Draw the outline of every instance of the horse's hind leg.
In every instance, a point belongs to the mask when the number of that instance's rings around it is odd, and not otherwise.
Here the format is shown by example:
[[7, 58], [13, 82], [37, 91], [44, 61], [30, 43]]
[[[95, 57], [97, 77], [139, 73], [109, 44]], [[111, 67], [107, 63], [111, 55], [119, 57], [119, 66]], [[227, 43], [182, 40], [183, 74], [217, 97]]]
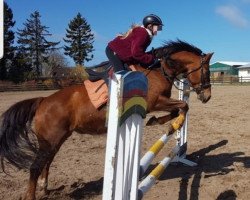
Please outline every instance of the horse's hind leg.
[[35, 198], [36, 187], [38, 178], [40, 175], [45, 165], [46, 165], [49, 153], [49, 151], [47, 150], [45, 151], [40, 149], [33, 163], [30, 168], [30, 175], [29, 179], [28, 188], [26, 193], [23, 199], [28, 200], [34, 200]]
[[46, 165], [44, 167], [38, 180], [38, 185], [40, 189], [43, 193], [42, 195], [44, 195], [48, 194], [48, 190], [47, 189], [48, 185], [48, 181], [49, 169], [52, 162], [57, 152], [54, 152], [50, 154], [47, 161]]
[[[62, 145], [65, 141], [71, 134], [71, 132], [66, 133], [68, 134], [63, 135], [65, 136], [60, 140], [59, 138], [59, 142], [55, 142], [57, 143], [53, 145], [53, 150], [51, 150], [47, 157], [47, 159], [46, 164], [42, 170], [42, 171], [38, 180], [38, 185], [41, 191], [42, 191], [42, 195], [44, 195], [48, 194], [48, 188], [47, 190], [48, 184], [48, 178], [50, 166], [53, 161], [54, 158], [56, 154], [59, 150]], [[62, 130], [61, 132], [63, 132]]]

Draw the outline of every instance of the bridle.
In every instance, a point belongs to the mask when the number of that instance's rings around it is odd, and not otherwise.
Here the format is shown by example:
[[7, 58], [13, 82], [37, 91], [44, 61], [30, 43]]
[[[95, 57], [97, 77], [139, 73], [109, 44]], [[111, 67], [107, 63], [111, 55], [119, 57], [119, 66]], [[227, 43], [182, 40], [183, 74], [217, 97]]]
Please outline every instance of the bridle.
[[[193, 89], [192, 90], [199, 94], [199, 93], [203, 92], [203, 90], [208, 88], [211, 87], [210, 80], [210, 71], [208, 70], [205, 75], [204, 73], [205, 55], [207, 54], [201, 54], [200, 59], [200, 66], [199, 66], [192, 70], [185, 73], [183, 73], [183, 78], [186, 78], [191, 74], [199, 70], [201, 70], [201, 77], [199, 86], [194, 88], [194, 87], [190, 85]], [[182, 82], [178, 77], [177, 79], [176, 75], [172, 76], [168, 74], [164, 68], [164, 67], [161, 66], [161, 69], [164, 76], [167, 79], [171, 82], [174, 82], [174, 80], [178, 80], [178, 81]], [[178, 90], [178, 88], [174, 83], [174, 85]], [[172, 59], [170, 58], [168, 57], [168, 59]]]

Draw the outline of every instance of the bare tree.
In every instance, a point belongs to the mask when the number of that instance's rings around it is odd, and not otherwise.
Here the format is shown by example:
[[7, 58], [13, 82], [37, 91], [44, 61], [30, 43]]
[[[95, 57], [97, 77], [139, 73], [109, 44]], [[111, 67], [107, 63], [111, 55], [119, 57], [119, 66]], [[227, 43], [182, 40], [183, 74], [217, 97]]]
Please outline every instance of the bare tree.
[[69, 64], [63, 53], [62, 54], [59, 50], [55, 50], [50, 53], [48, 58], [48, 62], [43, 64], [43, 75], [48, 77], [52, 77], [56, 76], [57, 72], [64, 68], [66, 68], [70, 65]]

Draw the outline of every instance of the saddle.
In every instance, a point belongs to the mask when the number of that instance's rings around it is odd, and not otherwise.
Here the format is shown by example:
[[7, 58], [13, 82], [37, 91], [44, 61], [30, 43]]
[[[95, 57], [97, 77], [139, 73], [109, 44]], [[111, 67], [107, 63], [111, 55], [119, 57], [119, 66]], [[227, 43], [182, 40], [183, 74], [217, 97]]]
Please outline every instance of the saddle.
[[[90, 67], [89, 67], [84, 70], [88, 73], [89, 77], [89, 80], [93, 82], [97, 81], [101, 79], [104, 79], [108, 86], [108, 78], [112, 75], [113, 71], [113, 68], [110, 62], [109, 61], [105, 61], [97, 65]], [[124, 64], [124, 68], [128, 70], [136, 71], [133, 65], [128, 66], [127, 64]]]
[[[109, 61], [106, 61], [94, 66], [86, 68], [85, 70], [89, 76], [89, 79], [84, 81], [84, 84], [88, 94], [90, 100], [96, 109], [99, 109], [106, 104], [109, 96], [108, 93], [109, 77], [111, 77], [113, 73], [113, 68]], [[135, 71], [135, 69], [132, 64], [130, 67], [124, 66], [130, 70]]]
[[105, 61], [97, 65], [90, 67], [89, 67], [85, 69], [89, 76], [89, 80], [93, 82], [97, 81], [102, 79], [105, 80], [106, 83], [108, 83], [108, 79], [109, 75], [112, 75], [108, 73], [111, 72], [112, 67], [109, 61]]
[[107, 103], [108, 97], [108, 85], [109, 77], [113, 72], [112, 67], [108, 60], [97, 65], [90, 67], [86, 68], [85, 70], [89, 76], [89, 79], [84, 81], [84, 84], [88, 94], [90, 100], [96, 109], [100, 109], [101, 107]]

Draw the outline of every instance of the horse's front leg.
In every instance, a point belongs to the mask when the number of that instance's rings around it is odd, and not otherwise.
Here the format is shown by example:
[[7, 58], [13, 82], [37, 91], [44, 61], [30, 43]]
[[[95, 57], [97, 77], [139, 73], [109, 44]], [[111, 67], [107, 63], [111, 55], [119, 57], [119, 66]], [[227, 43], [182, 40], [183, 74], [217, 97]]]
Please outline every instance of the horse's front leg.
[[174, 110], [168, 112], [170, 112], [170, 113], [166, 115], [159, 117], [152, 116], [148, 121], [147, 120], [146, 126], [150, 126], [158, 124], [164, 124], [169, 121], [175, 118], [179, 115], [179, 109]]
[[154, 116], [149, 119], [146, 125], [163, 124], [177, 117], [177, 118], [171, 125], [169, 132], [169, 134], [171, 134], [181, 127], [183, 124], [185, 120], [186, 114], [189, 108], [187, 103], [185, 101], [175, 100], [177, 99], [168, 98], [164, 96], [160, 96], [156, 104], [150, 111], [150, 112], [155, 111], [166, 111], [171, 113], [157, 118]]

